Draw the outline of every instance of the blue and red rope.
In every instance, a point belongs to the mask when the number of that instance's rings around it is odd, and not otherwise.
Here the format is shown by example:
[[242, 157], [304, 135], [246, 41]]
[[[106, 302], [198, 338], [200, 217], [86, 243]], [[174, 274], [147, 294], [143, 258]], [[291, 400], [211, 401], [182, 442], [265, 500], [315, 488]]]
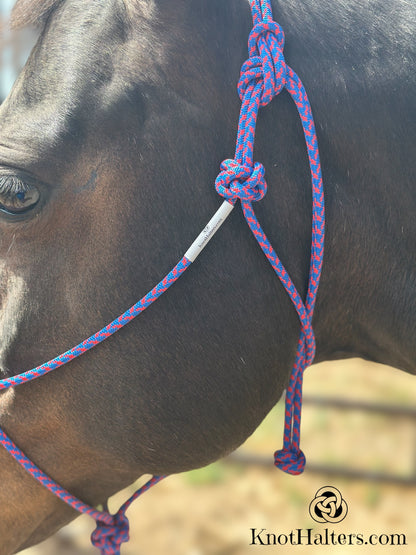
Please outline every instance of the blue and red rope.
[[33, 369], [23, 373], [6, 379], [0, 380], [0, 391], [12, 387], [31, 381], [42, 376], [80, 356], [108, 338], [135, 318], [164, 293], [182, 274], [191, 264], [189, 260], [183, 257], [173, 269], [148, 293], [143, 298], [121, 315], [106, 326], [79, 344], [51, 360]]
[[[299, 474], [304, 470], [305, 458], [299, 446], [303, 371], [312, 363], [315, 353], [315, 341], [312, 325], [312, 320], [323, 260], [325, 220], [324, 197], [317, 138], [312, 113], [306, 92], [298, 76], [286, 63], [283, 55], [284, 35], [280, 26], [273, 21], [269, 0], [251, 2], [254, 26], [249, 37], [249, 59], [243, 64], [238, 85], [238, 91], [242, 102], [235, 155], [234, 159], [224, 161], [221, 166], [222, 171], [216, 179], [216, 191], [230, 202], [235, 203], [239, 198], [248, 225], [291, 299], [300, 319], [301, 330], [295, 362], [286, 394], [285, 423], [283, 449], [275, 452], [275, 465], [288, 473]], [[263, 165], [253, 162], [254, 139], [258, 111], [261, 106], [266, 106], [284, 87], [288, 91], [296, 105], [302, 124], [310, 166], [312, 186], [312, 243], [308, 289], [305, 304], [301, 299], [291, 279], [267, 238], [256, 217], [251, 203], [262, 199], [267, 190]]]
[[[283, 449], [275, 452], [275, 465], [288, 473], [299, 474], [304, 470], [305, 458], [299, 447], [303, 372], [312, 362], [315, 354], [315, 341], [312, 325], [312, 320], [323, 260], [325, 220], [324, 197], [317, 139], [311, 110], [306, 92], [298, 76], [286, 63], [283, 54], [284, 34], [281, 28], [273, 19], [269, 0], [250, 0], [254, 26], [249, 37], [249, 57], [242, 67], [238, 88], [238, 92], [242, 101], [234, 159], [224, 161], [215, 183], [216, 191], [227, 200], [201, 235], [188, 251], [190, 257], [184, 256], [165, 278], [136, 304], [108, 325], [78, 345], [55, 358], [33, 369], [13, 377], [0, 380], [0, 391], [36, 379], [69, 362], [105, 340], [141, 313], [170, 287], [190, 265], [231, 211], [229, 203], [233, 206], [239, 199], [248, 225], [291, 299], [300, 320], [301, 329], [297, 352], [286, 394], [286, 399]], [[262, 200], [267, 190], [264, 167], [259, 163], [253, 161], [253, 153], [257, 116], [260, 107], [265, 106], [285, 88], [296, 104], [303, 128], [311, 172], [312, 190], [312, 244], [308, 288], [305, 303], [300, 297], [291, 279], [267, 238], [254, 213], [252, 202]], [[97, 526], [91, 537], [92, 542], [100, 551], [101, 555], [120, 555], [120, 545], [129, 540], [129, 525], [125, 512], [134, 500], [165, 477], [155, 476], [136, 492], [119, 510], [115, 515], [94, 509], [73, 496], [50, 478], [28, 459], [6, 434], [0, 429], [0, 442], [19, 463], [42, 485], [79, 512], [87, 514], [96, 520]]]

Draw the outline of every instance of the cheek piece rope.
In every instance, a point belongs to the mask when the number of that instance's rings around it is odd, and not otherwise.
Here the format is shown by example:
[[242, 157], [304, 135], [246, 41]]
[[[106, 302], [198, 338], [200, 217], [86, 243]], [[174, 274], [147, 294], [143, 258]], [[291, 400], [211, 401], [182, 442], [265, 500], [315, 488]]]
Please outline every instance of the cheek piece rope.
[[[317, 140], [311, 109], [305, 90], [298, 76], [286, 63], [283, 55], [284, 39], [283, 31], [273, 19], [269, 0], [250, 0], [253, 19], [253, 28], [249, 37], [249, 57], [242, 67], [238, 88], [238, 92], [242, 102], [239, 123], [235, 157], [222, 162], [220, 172], [215, 183], [216, 190], [225, 200], [220, 208], [180, 261], [160, 283], [136, 304], [104, 328], [78, 345], [52, 360], [24, 373], [0, 381], [0, 390], [19, 385], [42, 376], [74, 359], [106, 339], [138, 315], [168, 289], [192, 263], [228, 216], [239, 199], [246, 220], [252, 232], [290, 297], [300, 319], [301, 329], [297, 352], [286, 395], [284, 434], [283, 448], [275, 453], [275, 465], [284, 471], [294, 475], [302, 473], [305, 465], [305, 457], [299, 447], [303, 371], [313, 362], [315, 351], [315, 340], [312, 328], [312, 317], [322, 268], [325, 224], [323, 189]], [[284, 87], [289, 92], [298, 110], [305, 137], [312, 179], [312, 239], [309, 283], [305, 304], [301, 299], [294, 285], [257, 221], [251, 203], [263, 198], [267, 187], [264, 177], [264, 167], [259, 163], [253, 163], [253, 150], [258, 108], [267, 105]], [[100, 551], [102, 555], [119, 555], [121, 543], [129, 541], [129, 525], [125, 512], [134, 500], [165, 476], [155, 476], [141, 488], [113, 515], [105, 511], [99, 511], [83, 503], [57, 484], [30, 461], [1, 429], [0, 442], [19, 463], [45, 487], [77, 511], [88, 514], [97, 521], [97, 527], [91, 537], [92, 542]]]

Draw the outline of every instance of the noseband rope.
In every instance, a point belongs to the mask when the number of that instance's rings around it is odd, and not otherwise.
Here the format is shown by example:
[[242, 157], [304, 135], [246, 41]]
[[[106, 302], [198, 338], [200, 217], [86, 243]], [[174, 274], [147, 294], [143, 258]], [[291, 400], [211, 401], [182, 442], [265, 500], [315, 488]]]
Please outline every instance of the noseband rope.
[[[133, 319], [164, 293], [182, 274], [198, 256], [231, 212], [236, 202], [240, 200], [243, 212], [248, 225], [291, 299], [299, 317], [301, 326], [297, 352], [286, 393], [286, 400], [283, 448], [275, 453], [275, 466], [290, 474], [300, 474], [304, 471], [305, 457], [299, 447], [303, 372], [313, 361], [315, 353], [315, 341], [312, 325], [313, 312], [321, 273], [323, 258], [325, 221], [323, 188], [317, 140], [311, 109], [305, 90], [298, 76], [286, 63], [283, 54], [284, 34], [280, 26], [273, 21], [270, 0], [250, 0], [253, 19], [253, 28], [249, 37], [249, 57], [242, 66], [238, 89], [242, 103], [234, 158], [222, 162], [220, 172], [215, 182], [216, 190], [225, 200], [219, 209], [179, 262], [160, 283], [136, 304], [104, 328], [81, 343], [57, 357], [29, 371], [0, 381], [0, 391], [36, 379], [65, 364], [99, 344]], [[297, 107], [304, 133], [312, 178], [312, 240], [309, 279], [306, 301], [303, 302], [291, 279], [264, 233], [253, 211], [252, 203], [263, 198], [267, 189], [264, 166], [252, 160], [257, 116], [260, 106], [265, 106], [285, 88]], [[134, 500], [165, 477], [155, 476], [136, 492], [119, 510], [115, 515], [94, 509], [73, 496], [50, 478], [31, 462], [4, 432], [0, 429], [0, 442], [15, 459], [35, 478], [45, 487], [78, 512], [86, 513], [97, 521], [97, 527], [91, 537], [92, 542], [100, 551], [101, 555], [119, 555], [121, 543], [129, 541], [129, 524], [125, 512]]]

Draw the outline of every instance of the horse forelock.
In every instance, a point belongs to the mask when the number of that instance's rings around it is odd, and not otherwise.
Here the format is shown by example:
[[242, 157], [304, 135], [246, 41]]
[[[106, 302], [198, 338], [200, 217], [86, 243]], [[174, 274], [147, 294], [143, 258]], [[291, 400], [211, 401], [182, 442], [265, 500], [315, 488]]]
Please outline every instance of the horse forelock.
[[11, 25], [13, 29], [21, 28], [30, 25], [35, 25], [37, 26], [42, 25], [46, 18], [56, 6], [64, 0], [17, 0], [12, 10]]

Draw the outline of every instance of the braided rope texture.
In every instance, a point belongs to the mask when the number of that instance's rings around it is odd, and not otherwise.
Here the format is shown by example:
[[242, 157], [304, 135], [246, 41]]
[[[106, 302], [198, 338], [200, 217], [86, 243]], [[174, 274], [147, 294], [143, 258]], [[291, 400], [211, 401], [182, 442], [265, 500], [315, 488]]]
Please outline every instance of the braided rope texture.
[[[313, 312], [322, 269], [324, 246], [325, 216], [323, 187], [317, 138], [312, 113], [306, 92], [297, 74], [286, 64], [283, 53], [284, 43], [284, 32], [273, 19], [269, 0], [250, 0], [254, 24], [248, 40], [249, 58], [243, 64], [238, 85], [238, 92], [242, 103], [234, 159], [223, 162], [215, 184], [218, 193], [232, 203], [240, 200], [246, 221], [268, 260], [277, 274], [294, 305], [301, 323], [301, 331], [295, 360], [286, 394], [283, 448], [275, 452], [275, 466], [293, 475], [303, 472], [305, 465], [305, 456], [299, 448], [302, 399], [303, 372], [313, 361], [315, 354], [315, 339], [312, 327]], [[262, 199], [267, 191], [264, 167], [253, 160], [254, 138], [259, 107], [265, 106], [284, 89], [288, 90], [295, 104], [302, 123], [311, 173], [312, 189], [312, 243], [308, 289], [305, 303], [300, 297], [291, 279], [257, 220], [251, 203]]]
[[[286, 63], [283, 55], [284, 39], [283, 31], [273, 19], [269, 0], [250, 0], [253, 18], [253, 29], [249, 37], [249, 57], [242, 67], [238, 90], [242, 102], [234, 160], [224, 160], [215, 183], [216, 191], [233, 205], [240, 200], [245, 219], [263, 251], [292, 300], [301, 322], [301, 330], [295, 362], [287, 389], [283, 449], [275, 453], [275, 465], [292, 475], [302, 473], [306, 460], [299, 446], [303, 371], [313, 362], [315, 351], [315, 341], [312, 326], [312, 317], [321, 273], [323, 257], [325, 220], [323, 189], [317, 140], [312, 114], [305, 90], [298, 76]], [[258, 111], [261, 106], [266, 106], [283, 88], [287, 90], [296, 104], [303, 128], [312, 177], [312, 247], [308, 290], [305, 304], [301, 299], [291, 279], [264, 233], [255, 215], [251, 203], [262, 199], [267, 191], [264, 166], [253, 162], [254, 139]], [[27, 457], [0, 428], [0, 442], [19, 464], [40, 483], [63, 501], [79, 512], [87, 514], [96, 520], [97, 526], [91, 537], [92, 542], [100, 551], [101, 555], [120, 555], [120, 545], [129, 540], [129, 524], [125, 512], [134, 500], [165, 477], [155, 475], [142, 487], [113, 515], [104, 511], [99, 511], [85, 504], [56, 483], [27, 458]], [[108, 325], [81, 343], [55, 358], [29, 371], [0, 381], [0, 391], [38, 378], [78, 357], [111, 336], [142, 312], [168, 289], [192, 263], [184, 256], [165, 278], [136, 304]]]
[[[92, 544], [100, 550], [101, 555], [120, 555], [120, 544], [129, 540], [129, 525], [128, 520], [124, 513], [133, 501], [154, 485], [164, 478], [164, 476], [154, 476], [127, 501], [115, 515], [102, 511], [98, 511], [84, 503], [60, 486], [33, 463], [0, 428], [0, 443], [25, 470], [42, 485], [59, 498], [78, 512], [86, 514], [95, 519], [97, 523], [97, 527], [91, 537]], [[133, 306], [105, 327], [81, 343], [50, 361], [22, 374], [13, 377], [0, 380], [0, 391], [38, 378], [67, 363], [88, 351], [112, 335], [136, 317], [163, 294], [169, 287], [174, 284], [192, 263], [185, 256], [152, 290]]]
[[31, 370], [12, 377], [0, 380], [0, 391], [12, 387], [22, 384], [43, 376], [53, 370], [60, 367], [83, 354], [108, 338], [135, 318], [163, 294], [183, 273], [192, 263], [184, 257], [149, 293], [148, 293], [139, 301], [121, 315], [99, 331], [69, 350], [45, 363]]

